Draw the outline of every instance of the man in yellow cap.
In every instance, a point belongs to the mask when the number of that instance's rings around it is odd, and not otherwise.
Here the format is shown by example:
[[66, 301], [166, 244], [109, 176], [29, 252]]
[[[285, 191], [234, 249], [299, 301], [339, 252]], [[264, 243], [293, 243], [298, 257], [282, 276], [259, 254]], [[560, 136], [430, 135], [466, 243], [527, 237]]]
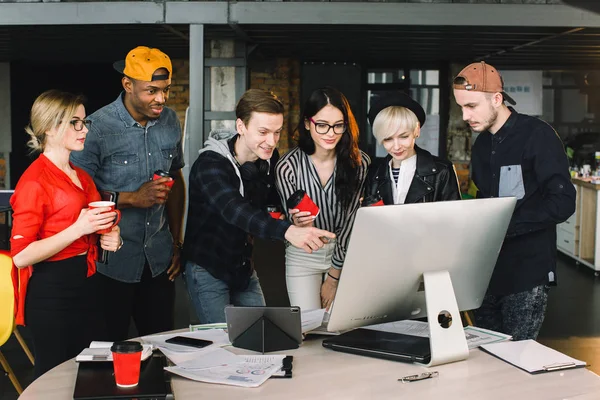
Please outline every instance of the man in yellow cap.
[[517, 104], [504, 91], [502, 77], [494, 67], [484, 62], [469, 64], [454, 78], [453, 89], [456, 102], [462, 109], [463, 117], [473, 131], [480, 133], [472, 148], [471, 166], [473, 183], [478, 187], [477, 198], [508, 197], [517, 197], [517, 203], [482, 306], [475, 313], [475, 323], [479, 326], [512, 335], [514, 340], [536, 339], [544, 319], [549, 287], [556, 284], [556, 225], [568, 219], [575, 211], [575, 190], [570, 181], [569, 166], [563, 144], [558, 135], [550, 125], [540, 119], [519, 113], [504, 103]]
[[106, 295], [100, 301], [105, 310], [109, 336], [106, 340], [117, 341], [128, 338], [129, 321], [132, 316], [140, 336], [173, 329], [174, 281], [180, 270], [180, 257], [185, 191], [181, 170], [184, 165], [182, 147], [182, 132], [176, 113], [165, 105], [171, 85], [172, 65], [170, 58], [159, 49], [139, 46], [129, 52], [125, 60], [114, 63], [114, 68], [121, 73], [123, 90], [116, 100], [89, 116], [92, 126], [88, 132], [83, 152], [72, 152], [72, 161], [91, 175], [99, 189], [117, 193], [117, 207], [122, 210], [121, 234], [125, 243], [118, 252], [110, 253], [107, 260], [97, 264], [97, 280]]

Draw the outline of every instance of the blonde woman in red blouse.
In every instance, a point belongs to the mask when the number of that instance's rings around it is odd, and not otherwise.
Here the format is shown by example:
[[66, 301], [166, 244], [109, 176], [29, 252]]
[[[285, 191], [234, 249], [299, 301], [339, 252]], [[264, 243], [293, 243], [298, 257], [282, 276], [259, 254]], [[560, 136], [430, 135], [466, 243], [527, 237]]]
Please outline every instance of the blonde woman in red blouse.
[[[104, 322], [97, 306], [99, 299], [92, 276], [96, 269], [97, 244], [99, 230], [111, 228], [117, 215], [107, 207], [88, 209], [88, 203], [101, 199], [90, 175], [69, 163], [70, 152], [83, 150], [89, 122], [85, 118], [83, 98], [69, 93], [52, 90], [43, 93], [34, 102], [26, 132], [30, 135], [29, 147], [40, 155], [21, 176], [11, 200], [13, 211], [13, 225], [11, 239], [11, 254], [13, 258], [13, 279], [17, 301], [17, 324], [27, 325], [32, 333], [35, 352], [35, 377], [76, 355], [94, 339], [100, 337], [104, 329]], [[118, 226], [114, 226], [110, 232], [100, 236], [101, 248], [116, 252], [122, 243]]]

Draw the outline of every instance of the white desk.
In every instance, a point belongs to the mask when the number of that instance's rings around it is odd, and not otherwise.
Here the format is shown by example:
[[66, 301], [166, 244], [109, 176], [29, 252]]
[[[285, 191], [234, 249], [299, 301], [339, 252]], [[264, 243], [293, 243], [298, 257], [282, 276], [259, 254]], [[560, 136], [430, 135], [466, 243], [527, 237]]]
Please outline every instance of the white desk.
[[[173, 376], [173, 389], [176, 400], [195, 399], [261, 399], [265, 400], [314, 399], [436, 399], [537, 400], [567, 399], [584, 400], [600, 400], [600, 377], [584, 368], [531, 375], [479, 350], [472, 350], [468, 360], [441, 366], [431, 369], [439, 371], [439, 377], [406, 384], [396, 381], [400, 377], [422, 372], [424, 368], [415, 365], [341, 353], [323, 348], [320, 339], [309, 338], [298, 350], [285, 352], [294, 356], [292, 379], [270, 379], [258, 388], [241, 388], [196, 382]], [[77, 364], [72, 359], [56, 367], [31, 384], [23, 393], [19, 400], [63, 400], [72, 399], [76, 376]], [[239, 349], [229, 348], [236, 353], [250, 353]]]

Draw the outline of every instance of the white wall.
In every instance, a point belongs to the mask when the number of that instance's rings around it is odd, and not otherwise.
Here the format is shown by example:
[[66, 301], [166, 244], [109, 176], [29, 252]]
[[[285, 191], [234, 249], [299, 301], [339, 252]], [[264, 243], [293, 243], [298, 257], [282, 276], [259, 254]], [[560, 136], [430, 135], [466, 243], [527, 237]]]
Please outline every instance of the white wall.
[[10, 67], [9, 63], [0, 63], [0, 151], [1, 155], [6, 161], [6, 176], [3, 188], [0, 181], [0, 189], [10, 187], [9, 154], [12, 148], [11, 131], [11, 114], [10, 91]]

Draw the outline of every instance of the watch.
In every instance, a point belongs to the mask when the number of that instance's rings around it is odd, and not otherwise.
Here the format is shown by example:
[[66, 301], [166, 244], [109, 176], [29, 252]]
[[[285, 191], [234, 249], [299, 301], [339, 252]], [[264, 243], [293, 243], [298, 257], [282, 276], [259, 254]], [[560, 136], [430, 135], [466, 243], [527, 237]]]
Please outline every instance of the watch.
[[180, 241], [175, 241], [172, 245], [181, 251], [183, 248], [183, 243]]

